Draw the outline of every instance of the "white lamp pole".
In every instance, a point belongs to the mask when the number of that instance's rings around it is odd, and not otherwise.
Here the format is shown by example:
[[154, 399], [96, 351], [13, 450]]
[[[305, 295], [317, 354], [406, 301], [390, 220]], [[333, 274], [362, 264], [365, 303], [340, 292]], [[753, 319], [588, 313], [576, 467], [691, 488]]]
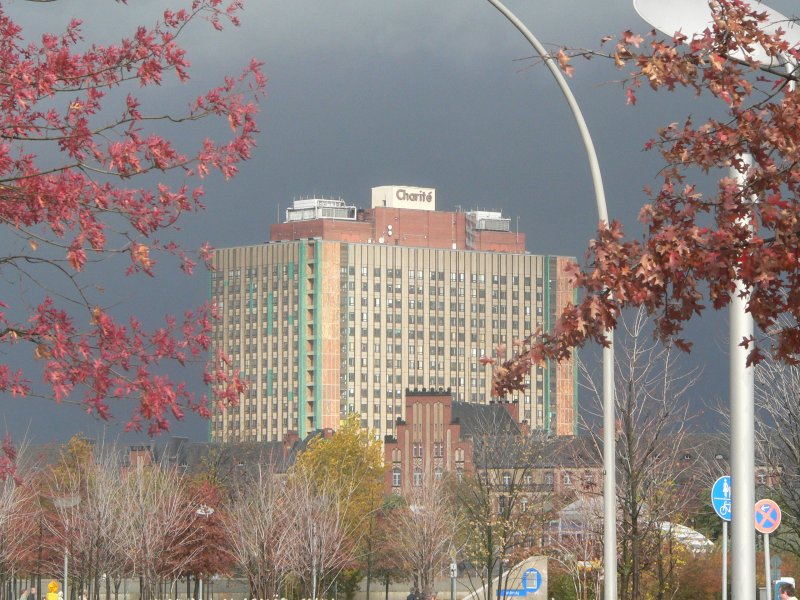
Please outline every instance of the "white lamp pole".
[[[64, 600], [69, 600], [68, 593], [68, 564], [69, 542], [70, 530], [65, 517], [65, 538], [64, 551], [63, 574], [63, 590]], [[67, 496], [54, 498], [53, 503], [55, 507], [64, 511], [74, 508], [79, 504], [81, 499], [78, 494]]]
[[[617, 600], [616, 490], [615, 407], [613, 331], [609, 329], [605, 333], [609, 345], [603, 349], [602, 358], [603, 385], [602, 390], [603, 414], [603, 456], [604, 478], [603, 484], [604, 514], [603, 538], [604, 558], [604, 600]], [[587, 154], [594, 190], [599, 221], [608, 224], [607, 208], [601, 174], [594, 145], [580, 109], [558, 65], [538, 40], [522, 22], [499, 0], [487, 0], [512, 23], [531, 45], [542, 60], [556, 81], [568, 104], [579, 130]]]
[[[752, 337], [754, 330], [752, 315], [746, 311], [748, 289], [737, 279], [735, 291], [731, 295], [729, 311], [729, 367], [731, 434], [730, 466], [731, 470], [731, 560], [732, 599], [737, 600], [754, 600], [756, 591], [754, 509], [755, 500], [754, 387], [754, 368], [747, 366], [747, 351], [740, 344], [743, 339]], [[690, 38], [713, 26], [713, 16], [707, 0], [634, 0], [634, 7], [643, 19], [669, 37], [679, 30]], [[784, 31], [784, 39], [791, 47], [800, 44], [800, 31], [791, 27], [791, 20], [759, 2], [759, 11], [768, 14], [763, 28], [772, 34], [779, 28]], [[739, 49], [728, 57], [735, 60], [754, 59], [769, 65], [772, 59], [763, 49], [756, 47], [745, 52]], [[746, 176], [731, 168], [731, 175], [743, 184]], [[751, 164], [751, 157], [745, 154], [740, 157], [745, 164]], [[788, 68], [794, 65], [784, 57]]]
[[[196, 514], [203, 517], [207, 519], [215, 512], [214, 508], [204, 504], [201, 504], [196, 510]], [[196, 600], [203, 600], [203, 579], [201, 574], [199, 581], [199, 590], [198, 596], [200, 597]]]

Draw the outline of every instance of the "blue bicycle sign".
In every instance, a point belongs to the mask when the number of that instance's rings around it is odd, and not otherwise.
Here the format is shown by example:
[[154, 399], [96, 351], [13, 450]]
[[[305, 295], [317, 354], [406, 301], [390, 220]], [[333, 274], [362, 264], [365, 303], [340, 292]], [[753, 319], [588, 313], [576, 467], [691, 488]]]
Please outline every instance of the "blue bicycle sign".
[[725, 521], [731, 521], [731, 480], [730, 476], [722, 476], [714, 484], [711, 491], [711, 499], [713, 508], [718, 516]]

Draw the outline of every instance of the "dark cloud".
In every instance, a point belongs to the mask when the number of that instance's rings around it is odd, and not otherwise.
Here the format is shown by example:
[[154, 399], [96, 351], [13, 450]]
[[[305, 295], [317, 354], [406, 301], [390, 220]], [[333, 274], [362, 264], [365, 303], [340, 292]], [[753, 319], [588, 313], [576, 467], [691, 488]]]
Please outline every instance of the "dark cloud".
[[[236, 72], [252, 56], [265, 62], [269, 96], [262, 106], [260, 147], [233, 182], [208, 181], [207, 212], [186, 218], [178, 238], [191, 247], [207, 240], [217, 246], [257, 243], [268, 238], [268, 229], [294, 197], [315, 193], [336, 195], [362, 206], [368, 203], [370, 186], [404, 183], [436, 187], [441, 208], [493, 207], [518, 220], [532, 252], [582, 256], [598, 220], [585, 154], [574, 123], [549, 73], [530, 57], [531, 50], [521, 35], [485, 0], [389, 1], [249, 0], [240, 29], [218, 33], [200, 24], [188, 37], [194, 82], [212, 85], [226, 72]], [[623, 221], [632, 233], [638, 232], [636, 216], [645, 199], [641, 188], [657, 182], [659, 156], [641, 149], [660, 124], [717, 109], [681, 92], [672, 96], [643, 93], [638, 107], [627, 107], [618, 80], [625, 76], [603, 60], [576, 63], [576, 74], [570, 82], [597, 145], [611, 217]], [[508, 2], [543, 43], [596, 48], [602, 36], [627, 29], [648, 30], [628, 2], [568, 0], [557, 2]], [[87, 41], [99, 36], [106, 42], [131, 30], [133, 23], [153, 21], [165, 4], [160, 1], [113, 3], [84, 0], [49, 4], [17, 2], [5, 8], [29, 27], [59, 29], [71, 14], [84, 18]], [[153, 322], [167, 312], [177, 313], [206, 299], [206, 277], [202, 272], [189, 281], [164, 269], [156, 281], [126, 281], [121, 284], [122, 309], [136, 311]], [[51, 411], [49, 402], [5, 399], [6, 422], [13, 431], [29, 429], [35, 439], [65, 439], [75, 430], [101, 431], [103, 426], [70, 407]], [[697, 399], [725, 397], [728, 372], [722, 354], [727, 329], [725, 315], [709, 315], [694, 325], [690, 337], [700, 345], [688, 360], [706, 366]], [[169, 86], [164, 91], [170, 102], [188, 102], [202, 86]], [[177, 430], [199, 439], [206, 435], [206, 424], [192, 417]]]

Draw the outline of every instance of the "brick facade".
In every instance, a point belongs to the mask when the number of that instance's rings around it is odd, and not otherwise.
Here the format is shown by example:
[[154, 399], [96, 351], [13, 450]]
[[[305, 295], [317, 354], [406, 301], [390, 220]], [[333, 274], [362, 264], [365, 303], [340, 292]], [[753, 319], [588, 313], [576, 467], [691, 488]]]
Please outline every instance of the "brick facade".
[[520, 232], [475, 230], [468, 242], [467, 235], [467, 224], [465, 212], [440, 212], [381, 207], [368, 209], [358, 209], [356, 221], [321, 219], [280, 223], [271, 225], [270, 232], [270, 241], [285, 241], [318, 238], [353, 243], [378, 243], [380, 239], [387, 245], [431, 248], [521, 253], [525, 252], [525, 234]]

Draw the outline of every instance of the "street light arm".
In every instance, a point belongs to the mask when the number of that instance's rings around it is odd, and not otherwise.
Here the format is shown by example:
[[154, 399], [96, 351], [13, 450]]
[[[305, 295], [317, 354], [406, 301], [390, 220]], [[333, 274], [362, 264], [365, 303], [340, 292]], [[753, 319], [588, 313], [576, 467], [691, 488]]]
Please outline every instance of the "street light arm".
[[[605, 333], [608, 344], [602, 350], [603, 398], [603, 462], [604, 470], [603, 493], [603, 546], [605, 578], [604, 583], [604, 600], [616, 600], [617, 596], [616, 477], [615, 403], [613, 329], [608, 329]], [[581, 111], [559, 67], [543, 46], [524, 24], [499, 0], [488, 0], [496, 9], [504, 15], [525, 38], [544, 62], [556, 81], [569, 106], [579, 130], [587, 154], [594, 190], [599, 221], [608, 225], [608, 214], [600, 169], [594, 145]]]
[[556, 81], [570, 108], [580, 133], [587, 154], [594, 190], [599, 220], [607, 224], [608, 216], [603, 183], [597, 155], [587, 126], [577, 102], [568, 85], [557, 63], [538, 40], [522, 22], [499, 0], [488, 0], [495, 8], [505, 16], [526, 39], [543, 61]]

